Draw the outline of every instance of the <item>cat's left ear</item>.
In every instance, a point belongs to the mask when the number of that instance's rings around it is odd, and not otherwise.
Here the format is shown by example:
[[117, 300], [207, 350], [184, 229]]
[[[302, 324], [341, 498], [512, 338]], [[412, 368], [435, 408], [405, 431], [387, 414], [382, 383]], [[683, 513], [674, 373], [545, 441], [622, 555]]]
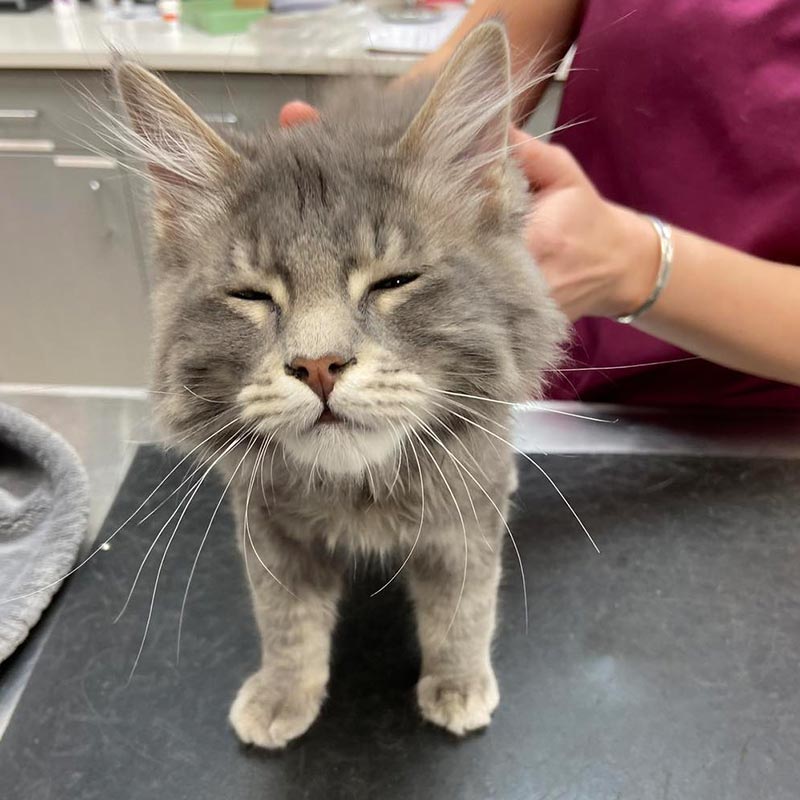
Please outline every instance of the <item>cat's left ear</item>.
[[505, 171], [512, 100], [509, 45], [503, 26], [497, 22], [485, 22], [470, 33], [460, 45], [440, 76], [423, 106], [400, 141], [401, 152], [413, 157], [428, 156], [440, 163], [444, 162], [473, 173], [484, 187], [490, 190], [499, 188]]
[[241, 157], [184, 102], [156, 76], [137, 64], [120, 60], [114, 66], [113, 72], [119, 94], [131, 123], [131, 131], [122, 135], [123, 145], [127, 145], [133, 155], [144, 161], [159, 196], [174, 203], [186, 202], [199, 191], [211, 197], [217, 191]]

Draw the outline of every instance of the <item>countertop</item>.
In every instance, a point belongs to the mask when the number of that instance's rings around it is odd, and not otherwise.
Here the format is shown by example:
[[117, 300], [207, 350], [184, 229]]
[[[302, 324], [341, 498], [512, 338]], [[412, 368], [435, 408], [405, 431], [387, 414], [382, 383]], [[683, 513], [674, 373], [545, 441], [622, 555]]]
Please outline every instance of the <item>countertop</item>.
[[213, 36], [186, 25], [172, 26], [159, 20], [110, 20], [99, 10], [82, 7], [75, 16], [58, 16], [48, 7], [26, 14], [3, 14], [0, 26], [0, 69], [101, 69], [109, 67], [112, 47], [137, 59], [147, 67], [162, 70], [246, 72], [253, 73], [327, 75], [349, 74], [400, 75], [416, 60], [413, 56], [368, 53], [364, 47], [367, 26], [376, 19], [374, 10], [363, 4], [346, 3], [314, 14], [269, 15], [242, 34]]

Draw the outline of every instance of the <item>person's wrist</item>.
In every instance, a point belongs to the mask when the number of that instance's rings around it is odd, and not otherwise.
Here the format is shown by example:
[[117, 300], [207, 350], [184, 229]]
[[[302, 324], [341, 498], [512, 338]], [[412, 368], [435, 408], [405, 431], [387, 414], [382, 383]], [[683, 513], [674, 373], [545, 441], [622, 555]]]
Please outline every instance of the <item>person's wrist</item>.
[[617, 216], [621, 240], [615, 264], [616, 278], [610, 300], [611, 311], [608, 316], [616, 317], [631, 313], [642, 306], [650, 295], [657, 280], [660, 260], [660, 249], [659, 238], [648, 218], [630, 209], [614, 205], [614, 211]]

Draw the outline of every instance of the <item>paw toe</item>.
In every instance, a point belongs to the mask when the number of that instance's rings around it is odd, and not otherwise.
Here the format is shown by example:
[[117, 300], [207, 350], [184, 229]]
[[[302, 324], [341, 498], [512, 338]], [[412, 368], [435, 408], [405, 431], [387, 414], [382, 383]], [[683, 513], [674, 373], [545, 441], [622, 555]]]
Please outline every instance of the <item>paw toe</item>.
[[499, 697], [496, 682], [492, 674], [476, 677], [459, 678], [430, 676], [423, 677], [418, 684], [417, 691], [419, 705], [424, 718], [456, 735], [461, 736], [489, 725], [492, 713], [498, 705]]
[[289, 687], [279, 691], [260, 673], [256, 673], [243, 684], [230, 710], [229, 720], [241, 742], [269, 749], [280, 749], [307, 731], [318, 715], [324, 694], [324, 689], [313, 691], [298, 691]]

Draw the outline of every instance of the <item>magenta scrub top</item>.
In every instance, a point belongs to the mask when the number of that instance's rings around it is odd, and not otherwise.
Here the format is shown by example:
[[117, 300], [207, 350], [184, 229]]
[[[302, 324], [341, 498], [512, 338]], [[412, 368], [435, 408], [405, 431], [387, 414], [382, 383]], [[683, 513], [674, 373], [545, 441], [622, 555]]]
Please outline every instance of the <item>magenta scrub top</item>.
[[[577, 54], [565, 90], [559, 124], [588, 120], [553, 137], [572, 152], [605, 197], [749, 253], [783, 263], [800, 264], [800, 0], [588, 0], [577, 44]], [[572, 371], [553, 378], [549, 393], [551, 398], [647, 405], [686, 405], [800, 408], [800, 388], [760, 379], [700, 360], [631, 369]], [[568, 367], [625, 365], [684, 358], [689, 354], [632, 328], [606, 319], [586, 318], [576, 323]]]

